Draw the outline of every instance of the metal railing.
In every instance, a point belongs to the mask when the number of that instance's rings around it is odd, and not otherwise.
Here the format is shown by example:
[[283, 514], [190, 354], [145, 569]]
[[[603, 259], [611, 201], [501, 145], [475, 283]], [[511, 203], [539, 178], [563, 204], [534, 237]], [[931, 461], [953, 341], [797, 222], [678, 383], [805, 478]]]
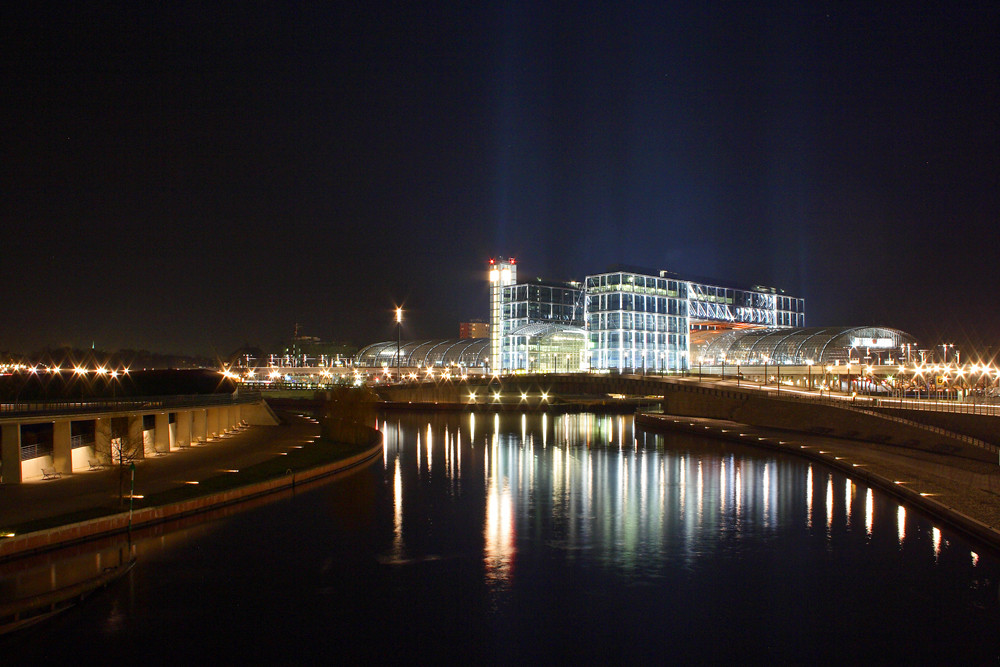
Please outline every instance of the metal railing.
[[53, 446], [49, 443], [37, 443], [35, 444], [21, 444], [20, 449], [20, 458], [21, 462], [40, 457], [53, 454]]
[[76, 449], [87, 446], [94, 446], [95, 442], [94, 438], [90, 437], [85, 440], [83, 435], [71, 436], [71, 449]]
[[206, 394], [139, 397], [116, 399], [81, 399], [4, 403], [0, 404], [0, 418], [26, 416], [56, 415], [63, 414], [149, 411], [166, 409], [207, 407], [258, 402], [261, 398], [260, 392], [240, 392], [236, 394]]

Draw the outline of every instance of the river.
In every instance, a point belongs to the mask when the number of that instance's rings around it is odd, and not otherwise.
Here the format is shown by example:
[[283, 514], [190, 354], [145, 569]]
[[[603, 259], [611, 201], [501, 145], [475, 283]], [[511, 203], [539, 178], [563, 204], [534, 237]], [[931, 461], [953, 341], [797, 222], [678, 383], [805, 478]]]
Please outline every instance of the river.
[[0, 653], [9, 659], [93, 659], [172, 663], [182, 660], [269, 663], [308, 661], [425, 662], [776, 662], [995, 661], [1000, 653], [998, 640], [1000, 563], [997, 558], [893, 499], [820, 465], [786, 455], [680, 434], [657, 435], [633, 429], [632, 416], [391, 413], [381, 414], [376, 426], [385, 433], [382, 459], [356, 472], [228, 516], [138, 542], [136, 566], [124, 579], [44, 624], [0, 639]]

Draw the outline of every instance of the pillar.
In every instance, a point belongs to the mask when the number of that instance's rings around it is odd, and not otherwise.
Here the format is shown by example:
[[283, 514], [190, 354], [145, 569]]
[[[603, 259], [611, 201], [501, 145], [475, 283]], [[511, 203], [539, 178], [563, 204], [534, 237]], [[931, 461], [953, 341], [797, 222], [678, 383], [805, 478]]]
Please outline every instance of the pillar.
[[154, 448], [157, 453], [165, 453], [169, 452], [169, 414], [165, 412], [161, 413], [156, 413], [154, 417]]
[[53, 464], [56, 471], [63, 474], [67, 474], [72, 472], [71, 420], [62, 420], [53, 422]]
[[140, 459], [145, 457], [146, 453], [143, 438], [143, 415], [128, 415], [128, 438], [133, 459]]
[[175, 437], [175, 443], [177, 447], [186, 447], [191, 444], [192, 434], [192, 411], [187, 410], [183, 411], [179, 411], [175, 413], [175, 426], [176, 430]]
[[220, 432], [219, 423], [220, 419], [219, 408], [209, 408], [207, 411], [207, 423], [206, 430], [208, 438], [214, 438], [218, 436]]
[[110, 437], [110, 418], [99, 419], [99, 418], [94, 420], [94, 431], [95, 435], [94, 448], [96, 458], [102, 463], [107, 465], [112, 463], [112, 455]]
[[219, 434], [221, 435], [227, 432], [231, 429], [231, 423], [229, 417], [229, 406], [224, 406], [219, 408]]
[[208, 439], [207, 424], [207, 411], [204, 409], [197, 409], [192, 411], [192, 423], [191, 442], [204, 442]]
[[0, 474], [3, 484], [20, 484], [22, 480], [22, 475], [20, 453], [21, 438], [19, 422], [12, 424], [3, 424], [0, 433]]

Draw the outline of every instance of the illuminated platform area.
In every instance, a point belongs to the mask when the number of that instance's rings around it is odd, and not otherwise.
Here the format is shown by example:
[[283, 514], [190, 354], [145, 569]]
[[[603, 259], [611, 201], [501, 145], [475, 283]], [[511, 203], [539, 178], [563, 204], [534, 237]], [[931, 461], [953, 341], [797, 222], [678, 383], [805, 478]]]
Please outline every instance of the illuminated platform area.
[[403, 369], [436, 368], [483, 369], [488, 363], [490, 338], [469, 338], [467, 339], [442, 339], [395, 341], [385, 341], [371, 344], [359, 350], [354, 367], [364, 369], [386, 369], [393, 370], [399, 367]]
[[912, 361], [909, 354], [917, 348], [917, 340], [907, 333], [894, 329], [875, 326], [856, 327], [820, 327], [800, 328], [734, 329], [722, 331], [700, 331], [691, 333], [691, 357], [695, 364], [713, 365], [724, 364], [733, 365], [775, 364], [786, 365], [866, 364], [871, 365], [894, 364]]

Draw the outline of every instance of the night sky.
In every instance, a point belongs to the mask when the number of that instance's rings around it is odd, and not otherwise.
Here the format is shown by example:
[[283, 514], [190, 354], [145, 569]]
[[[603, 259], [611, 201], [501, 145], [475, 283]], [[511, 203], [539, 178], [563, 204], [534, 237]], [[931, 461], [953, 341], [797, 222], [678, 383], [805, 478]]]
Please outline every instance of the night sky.
[[393, 307], [405, 306], [404, 337], [458, 337], [458, 321], [487, 317], [485, 262], [491, 256], [516, 256], [520, 275], [577, 281], [619, 263], [779, 287], [806, 299], [807, 325], [878, 324], [905, 329], [928, 342], [1000, 338], [1000, 3], [860, 3], [832, 2], [475, 3], [24, 3], [1, 10], [2, 128], [0, 350], [28, 351], [61, 344], [225, 355], [242, 344], [271, 345], [300, 327], [300, 333], [359, 344], [395, 337]]

